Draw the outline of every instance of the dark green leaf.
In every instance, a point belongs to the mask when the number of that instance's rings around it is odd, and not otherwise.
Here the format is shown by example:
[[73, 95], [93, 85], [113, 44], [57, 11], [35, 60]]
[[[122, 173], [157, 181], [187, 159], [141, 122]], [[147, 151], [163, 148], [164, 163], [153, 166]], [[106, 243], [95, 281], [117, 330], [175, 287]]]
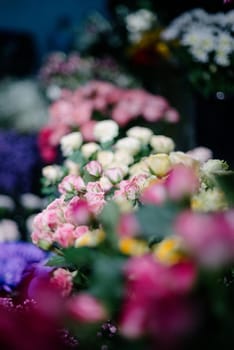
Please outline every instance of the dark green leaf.
[[67, 265], [65, 258], [62, 256], [55, 255], [51, 257], [46, 264], [46, 266], [57, 267], [63, 267]]
[[111, 247], [115, 249], [116, 248], [118, 243], [116, 233], [118, 223], [120, 214], [118, 205], [117, 204], [113, 202], [109, 202], [104, 208], [102, 211], [101, 215], [99, 216], [100, 222], [101, 223], [106, 234], [106, 241], [111, 244], [110, 245]]
[[234, 206], [234, 172], [232, 171], [219, 171], [221, 172], [216, 172], [215, 177], [215, 179], [218, 185], [224, 193], [229, 205], [232, 206]]

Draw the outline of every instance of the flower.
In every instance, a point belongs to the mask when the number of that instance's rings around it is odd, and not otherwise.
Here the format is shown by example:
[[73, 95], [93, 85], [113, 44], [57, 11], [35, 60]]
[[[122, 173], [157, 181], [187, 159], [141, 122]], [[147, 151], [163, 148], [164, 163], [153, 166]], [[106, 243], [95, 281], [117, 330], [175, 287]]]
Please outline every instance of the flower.
[[72, 278], [72, 273], [67, 270], [62, 268], [59, 268], [54, 271], [50, 281], [54, 287], [55, 286], [60, 292], [61, 290], [61, 294], [63, 297], [68, 296], [71, 294], [72, 289], [73, 285], [72, 281], [73, 277]]
[[170, 138], [162, 135], [153, 135], [150, 140], [150, 144], [153, 149], [156, 153], [169, 153], [173, 151], [175, 147], [174, 141]]
[[71, 133], [62, 137], [60, 141], [61, 147], [62, 152], [64, 156], [68, 156], [71, 155], [74, 151], [79, 149], [82, 143], [82, 136], [80, 132], [75, 132]]
[[94, 130], [94, 136], [96, 140], [102, 143], [112, 141], [117, 135], [118, 137], [119, 129], [118, 124], [115, 122], [111, 120], [106, 120], [99, 122], [95, 125]]
[[169, 171], [171, 168], [171, 163], [169, 158], [167, 154], [159, 153], [160, 154], [152, 155], [151, 155], [145, 160], [151, 172], [155, 175], [161, 177], [165, 176]]
[[20, 238], [20, 234], [19, 229], [15, 221], [7, 219], [2, 219], [4, 220], [0, 220], [0, 242], [13, 241], [15, 241], [19, 239]]
[[105, 176], [110, 180], [112, 184], [116, 184], [120, 182], [123, 178], [124, 176], [123, 172], [121, 168], [110, 168], [105, 171]]
[[139, 151], [141, 147], [141, 144], [139, 140], [135, 138], [131, 137], [126, 137], [118, 140], [115, 145], [116, 150], [121, 151], [119, 150], [127, 152], [128, 154], [132, 156], [136, 155]]
[[138, 139], [142, 144], [148, 144], [150, 139], [153, 134], [153, 133], [149, 128], [134, 126], [136, 127], [129, 128], [127, 132], [127, 136], [130, 137]]
[[59, 180], [60, 180], [63, 174], [61, 167], [58, 165], [50, 165], [43, 167], [42, 171], [42, 175], [50, 182], [48, 183], [55, 183]]
[[70, 300], [68, 301], [67, 306], [69, 316], [70, 316], [75, 320], [82, 323], [94, 323], [104, 321], [107, 317], [107, 312], [102, 304], [95, 298], [89, 294], [85, 293], [79, 293]]
[[20, 284], [23, 278], [25, 273], [29, 267], [36, 263], [38, 263], [45, 259], [46, 255], [43, 251], [33, 245], [29, 243], [25, 243], [21, 242], [14, 243], [0, 243], [0, 288], [7, 291], [10, 291]]
[[102, 173], [102, 165], [97, 161], [90, 161], [85, 167], [86, 171], [91, 175], [95, 177], [100, 177]]
[[81, 151], [85, 158], [89, 159], [89, 158], [99, 150], [100, 150], [100, 146], [97, 143], [93, 142], [89, 142], [87, 143], [83, 145], [82, 144]]

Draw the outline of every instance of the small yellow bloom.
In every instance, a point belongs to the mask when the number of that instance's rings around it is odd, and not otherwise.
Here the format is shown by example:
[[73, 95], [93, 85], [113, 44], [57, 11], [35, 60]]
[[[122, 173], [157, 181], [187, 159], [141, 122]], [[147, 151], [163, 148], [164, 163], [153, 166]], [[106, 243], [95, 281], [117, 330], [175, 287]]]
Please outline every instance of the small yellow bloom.
[[122, 238], [119, 243], [119, 248], [122, 253], [128, 255], [136, 256], [140, 256], [144, 254], [148, 251], [148, 247], [145, 241], [137, 239], [131, 238]]
[[168, 173], [171, 168], [171, 162], [168, 155], [163, 153], [158, 153], [160, 154], [154, 154], [146, 158], [146, 163], [153, 174], [159, 177], [163, 177], [164, 176]]
[[170, 54], [170, 51], [168, 47], [165, 43], [161, 42], [158, 42], [155, 46], [155, 51], [157, 52], [165, 58], [169, 58]]
[[94, 247], [96, 246], [104, 240], [105, 236], [105, 235], [104, 231], [100, 229], [95, 229], [97, 230], [89, 231], [80, 237], [76, 239], [75, 246], [76, 247], [86, 247], [84, 246], [90, 247]]
[[154, 246], [153, 251], [154, 255], [160, 262], [171, 265], [171, 264], [175, 264], [184, 259], [184, 255], [181, 248], [181, 242], [178, 238], [174, 237], [170, 237], [170, 238], [165, 239], [161, 242], [158, 244]]

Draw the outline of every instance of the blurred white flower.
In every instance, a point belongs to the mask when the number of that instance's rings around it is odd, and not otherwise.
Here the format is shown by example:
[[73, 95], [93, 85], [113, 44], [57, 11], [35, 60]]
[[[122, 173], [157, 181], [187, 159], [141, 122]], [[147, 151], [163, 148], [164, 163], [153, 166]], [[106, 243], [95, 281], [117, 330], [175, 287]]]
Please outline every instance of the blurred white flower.
[[102, 143], [108, 142], [111, 141], [118, 135], [119, 131], [119, 127], [117, 123], [111, 120], [106, 120], [99, 122], [95, 125], [94, 130], [94, 136], [96, 140]]
[[30, 193], [24, 193], [26, 194], [22, 194], [20, 198], [20, 202], [23, 207], [27, 209], [33, 209], [31, 210], [38, 209], [44, 208], [43, 207], [43, 203], [42, 199], [34, 194]]
[[15, 204], [12, 198], [6, 195], [0, 195], [0, 208], [4, 208], [9, 210], [13, 210], [15, 206]]
[[62, 137], [60, 141], [61, 149], [64, 156], [68, 156], [72, 154], [74, 151], [79, 149], [83, 141], [83, 139], [81, 133], [77, 131], [78, 132], [73, 132], [69, 134]]
[[0, 221], [0, 242], [13, 241], [18, 240], [20, 237], [20, 235], [17, 224], [12, 220], [6, 219], [4, 219]]

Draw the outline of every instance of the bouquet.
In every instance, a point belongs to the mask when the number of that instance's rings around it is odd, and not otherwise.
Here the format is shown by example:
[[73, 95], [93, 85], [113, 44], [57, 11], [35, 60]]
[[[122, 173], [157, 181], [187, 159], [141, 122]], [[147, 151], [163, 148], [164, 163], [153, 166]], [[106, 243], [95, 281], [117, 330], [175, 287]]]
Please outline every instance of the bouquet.
[[[233, 306], [232, 294], [233, 288], [232, 268], [234, 259], [233, 200], [233, 175], [225, 162], [211, 158], [210, 150], [201, 148], [185, 153], [174, 150], [174, 141], [162, 135], [154, 135], [150, 129], [136, 127], [128, 129], [126, 137], [118, 139], [118, 126], [112, 121], [104, 121], [96, 124], [95, 133], [99, 142], [94, 143], [68, 143], [74, 135], [70, 134], [60, 141], [65, 160], [64, 166], [50, 166], [44, 169], [44, 188], [54, 186], [56, 198], [35, 218], [32, 239], [35, 244], [55, 253], [48, 263], [60, 277], [57, 281], [63, 293], [68, 313], [66, 327], [78, 337], [80, 349], [93, 349], [101, 347], [113, 349], [127, 349], [204, 348], [208, 345], [214, 348], [234, 344], [231, 330]], [[108, 132], [103, 133], [103, 125]]]
[[185, 66], [187, 70], [189, 80], [195, 88], [197, 90], [206, 97], [217, 93], [217, 98], [223, 99], [225, 94], [232, 94], [234, 90], [232, 82], [234, 74], [233, 66], [234, 64], [234, 29], [233, 25], [234, 11], [225, 13], [209, 14], [201, 9], [195, 9], [181, 15], [172, 22], [163, 32], [161, 36], [171, 47], [174, 56], [178, 63]]

